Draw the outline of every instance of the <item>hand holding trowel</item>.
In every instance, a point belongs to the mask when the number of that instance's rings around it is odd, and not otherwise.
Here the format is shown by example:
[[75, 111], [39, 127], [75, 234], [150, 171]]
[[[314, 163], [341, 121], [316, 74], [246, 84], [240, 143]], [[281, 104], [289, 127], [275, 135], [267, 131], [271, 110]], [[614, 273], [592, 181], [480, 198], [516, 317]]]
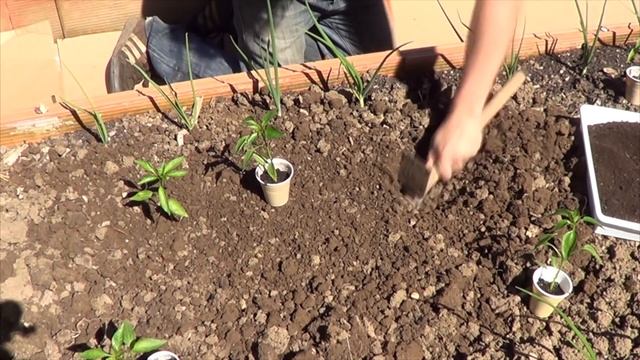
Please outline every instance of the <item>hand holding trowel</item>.
[[[407, 196], [414, 204], [417, 209], [425, 196], [434, 185], [439, 181], [440, 177], [434, 165], [428, 170], [425, 159], [416, 154], [402, 157], [398, 178], [401, 186], [401, 192]], [[524, 81], [525, 77], [523, 72], [519, 71], [493, 96], [485, 106], [482, 112], [480, 120], [483, 129], [495, 115], [514, 94]]]

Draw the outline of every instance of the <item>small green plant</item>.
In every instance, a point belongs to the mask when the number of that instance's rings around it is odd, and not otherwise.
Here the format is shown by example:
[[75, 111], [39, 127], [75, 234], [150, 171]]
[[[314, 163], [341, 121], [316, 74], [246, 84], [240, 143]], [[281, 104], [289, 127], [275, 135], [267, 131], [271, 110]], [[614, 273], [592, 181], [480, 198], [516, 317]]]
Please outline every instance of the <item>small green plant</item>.
[[585, 17], [583, 17], [582, 11], [577, 0], [573, 0], [576, 6], [580, 21], [581, 32], [583, 36], [581, 67], [582, 67], [581, 74], [585, 75], [587, 71], [588, 67], [591, 63], [595, 54], [595, 51], [605, 11], [607, 0], [604, 0], [602, 9], [596, 31], [593, 40], [589, 45], [588, 36], [589, 32], [588, 28], [589, 0], [585, 1], [586, 5], [586, 10]]
[[[550, 258], [551, 263], [553, 267], [558, 268], [550, 286], [552, 290], [558, 285], [557, 281], [560, 271], [577, 249], [578, 239], [577, 228], [579, 224], [583, 223], [591, 225], [598, 225], [597, 221], [589, 216], [583, 215], [577, 210], [560, 209], [555, 214], [561, 216], [560, 220], [555, 224], [552, 231], [543, 235], [536, 245], [536, 249], [545, 246], [550, 248], [553, 252]], [[582, 249], [590, 254], [600, 263], [603, 263], [596, 248], [593, 244], [583, 244]], [[561, 239], [559, 247], [553, 244], [552, 240], [557, 238]]]
[[93, 118], [96, 125], [96, 129], [102, 143], [105, 144], [109, 143], [110, 138], [105, 124], [102, 117], [102, 114], [95, 109], [95, 106], [90, 98], [84, 88], [76, 77], [66, 65], [67, 64], [62, 63], [65, 69], [69, 72], [76, 83], [81, 90], [91, 107], [91, 110], [89, 110], [73, 104], [69, 101], [63, 98], [61, 98], [63, 106], [77, 113], [81, 111], [85, 112]]
[[188, 33], [185, 33], [185, 46], [190, 85], [191, 85], [193, 101], [190, 113], [186, 109], [179, 100], [177, 93], [173, 88], [171, 83], [166, 82], [172, 93], [171, 97], [154, 81], [151, 78], [145, 71], [132, 61], [129, 62], [163, 97], [172, 107], [176, 113], [177, 113], [183, 127], [190, 131], [196, 126], [198, 121], [203, 102], [203, 96], [196, 96], [195, 85], [194, 86], [189, 46]]
[[[635, 59], [638, 53], [640, 53], [640, 39], [639, 37], [636, 41], [635, 45], [630, 50], [628, 55], [627, 60], [628, 63], [632, 63]], [[634, 14], [636, 17], [639, 26], [640, 28], [640, 13], [636, 4], [636, 0], [631, 0], [631, 3], [633, 8]]]
[[84, 360], [98, 360], [107, 358], [109, 360], [133, 360], [137, 358], [142, 354], [157, 350], [166, 344], [166, 341], [152, 338], [138, 338], [135, 333], [134, 327], [128, 321], [124, 321], [113, 335], [111, 340], [110, 353], [101, 347], [91, 348], [79, 354]]
[[169, 179], [183, 177], [187, 174], [187, 170], [179, 168], [185, 159], [182, 155], [173, 159], [157, 168], [149, 162], [145, 160], [135, 160], [136, 164], [144, 170], [146, 174], [136, 183], [140, 186], [144, 187], [128, 200], [139, 202], [148, 202], [155, 194], [157, 197], [157, 203], [166, 214], [172, 217], [180, 219], [188, 216], [187, 212], [179, 201], [168, 196], [166, 188], [166, 184]]
[[553, 311], [558, 314], [569, 329], [578, 339], [582, 346], [580, 348], [573, 340], [569, 339], [568, 340], [576, 350], [581, 351], [583, 354], [585, 359], [590, 360], [596, 360], [596, 354], [590, 342], [568, 315], [560, 309], [552, 304], [542, 297], [525, 289], [515, 286], [518, 290], [553, 308]]
[[368, 82], [365, 82], [362, 76], [355, 67], [349, 60], [346, 55], [342, 50], [338, 49], [319, 24], [312, 11], [307, 1], [305, 0], [306, 5], [309, 13], [314, 22], [315, 26], [320, 36], [307, 30], [307, 34], [328, 47], [334, 56], [338, 58], [347, 75], [351, 91], [358, 100], [360, 107], [364, 107], [366, 98], [371, 89], [374, 82], [382, 67], [390, 56], [404, 46], [408, 44], [408, 42], [400, 45], [390, 51], [382, 60]]
[[245, 125], [251, 130], [250, 134], [240, 137], [236, 143], [234, 149], [236, 153], [243, 153], [242, 158], [242, 166], [245, 170], [251, 165], [252, 161], [262, 166], [273, 181], [277, 182], [277, 172], [273, 163], [272, 148], [271, 141], [282, 137], [283, 133], [271, 124], [272, 120], [275, 116], [275, 111], [270, 111], [265, 113], [259, 122], [255, 117], [251, 116], [244, 119]]
[[507, 79], [511, 79], [518, 69], [519, 65], [520, 54], [524, 38], [526, 26], [526, 21], [524, 23], [520, 40], [517, 50], [515, 48], [515, 33], [516, 29], [514, 27], [514, 31], [512, 39], [511, 48], [507, 61], [503, 65], [503, 66]]
[[269, 38], [267, 44], [266, 49], [262, 54], [262, 63], [264, 75], [261, 74], [253, 63], [246, 55], [232, 37], [230, 38], [234, 46], [247, 66], [258, 76], [260, 80], [267, 88], [274, 102], [278, 116], [282, 116], [281, 107], [281, 90], [279, 84], [279, 74], [278, 70], [279, 64], [275, 28], [271, 6], [271, 1], [267, 0], [267, 12], [269, 24]]

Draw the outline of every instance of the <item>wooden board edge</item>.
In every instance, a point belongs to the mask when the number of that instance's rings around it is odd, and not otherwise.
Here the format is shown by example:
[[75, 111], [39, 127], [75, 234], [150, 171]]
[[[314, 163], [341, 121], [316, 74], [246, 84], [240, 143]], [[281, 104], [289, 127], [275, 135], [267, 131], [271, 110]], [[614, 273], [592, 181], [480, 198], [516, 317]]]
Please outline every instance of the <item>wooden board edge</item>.
[[[89, 127], [94, 128], [93, 119], [87, 115], [76, 116], [60, 105], [55, 103], [44, 115], [36, 115], [33, 109], [27, 109], [3, 117], [0, 127], [0, 145], [10, 147], [26, 142], [37, 142], [49, 137], [80, 129], [80, 121]], [[381, 70], [381, 74], [393, 76], [420, 71], [439, 71], [462, 67], [464, 57], [464, 44], [413, 48], [402, 50], [388, 58]], [[97, 110], [101, 112], [106, 123], [121, 118], [125, 115], [139, 114], [156, 108], [167, 110], [171, 106], [152, 88], [139, 91], [130, 91], [96, 97], [93, 101]], [[341, 82], [345, 78], [339, 73], [340, 63], [336, 58], [301, 64], [280, 67], [281, 90], [286, 92], [303, 90], [313, 84], [325, 87]], [[219, 97], [226, 97], [237, 93], [257, 91], [259, 86], [256, 76], [250, 73], [240, 73], [195, 80], [197, 95], [204, 97], [206, 101]], [[557, 33], [537, 33], [526, 36], [523, 41], [520, 57], [525, 58], [538, 55], [559, 53], [579, 48], [583, 41], [581, 32], [576, 31]], [[636, 41], [640, 32], [640, 27], [629, 24], [608, 27], [606, 31], [599, 33], [599, 45], [619, 45]], [[359, 71], [365, 72], [376, 68], [387, 52], [374, 53], [351, 56], [350, 59]], [[193, 100], [189, 81], [173, 84], [181, 102], [189, 106]], [[80, 99], [73, 102], [82, 106], [89, 107], [85, 99]]]

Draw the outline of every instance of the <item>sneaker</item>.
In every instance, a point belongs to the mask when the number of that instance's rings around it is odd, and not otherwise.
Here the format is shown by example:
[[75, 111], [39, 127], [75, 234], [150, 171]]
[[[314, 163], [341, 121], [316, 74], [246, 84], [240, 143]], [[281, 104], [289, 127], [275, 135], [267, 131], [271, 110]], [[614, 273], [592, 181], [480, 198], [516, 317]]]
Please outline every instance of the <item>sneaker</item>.
[[149, 73], [149, 63], [147, 55], [147, 39], [145, 27], [145, 19], [137, 17], [135, 18], [130, 18], [126, 23], [117, 42], [106, 69], [106, 78], [107, 92], [111, 93], [129, 90], [133, 90], [135, 86], [144, 80], [143, 76], [129, 62], [133, 62]]

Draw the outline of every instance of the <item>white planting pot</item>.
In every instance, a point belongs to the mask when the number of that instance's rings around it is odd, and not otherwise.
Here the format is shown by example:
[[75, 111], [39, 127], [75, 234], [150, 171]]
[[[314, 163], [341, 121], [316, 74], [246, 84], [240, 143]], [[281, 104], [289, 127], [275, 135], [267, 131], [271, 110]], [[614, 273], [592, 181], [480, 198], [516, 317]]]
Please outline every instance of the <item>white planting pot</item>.
[[631, 66], [626, 69], [625, 73], [626, 77], [625, 81], [626, 85], [625, 97], [632, 105], [640, 106], [640, 66]]
[[273, 158], [272, 161], [277, 170], [288, 172], [289, 176], [284, 181], [277, 183], [267, 183], [261, 180], [261, 176], [265, 173], [264, 167], [258, 166], [255, 171], [255, 175], [262, 188], [263, 193], [267, 201], [271, 206], [278, 207], [287, 203], [289, 198], [290, 186], [291, 180], [294, 174], [294, 166], [286, 160], [279, 158]]
[[[556, 280], [559, 284], [560, 289], [565, 293], [562, 295], [557, 295], [549, 294], [538, 286], [538, 280], [542, 279], [548, 282], [553, 281], [558, 269], [551, 266], [544, 266], [537, 269], [534, 273], [532, 278], [533, 286], [533, 293], [544, 299], [553, 306], [556, 306], [573, 292], [573, 285], [569, 276], [565, 272], [560, 271]], [[553, 313], [553, 307], [533, 297], [531, 297], [529, 305], [530, 311], [534, 313], [537, 317], [545, 318]]]
[[180, 360], [178, 356], [175, 354], [169, 351], [159, 351], [150, 355], [147, 359], [148, 360]]

